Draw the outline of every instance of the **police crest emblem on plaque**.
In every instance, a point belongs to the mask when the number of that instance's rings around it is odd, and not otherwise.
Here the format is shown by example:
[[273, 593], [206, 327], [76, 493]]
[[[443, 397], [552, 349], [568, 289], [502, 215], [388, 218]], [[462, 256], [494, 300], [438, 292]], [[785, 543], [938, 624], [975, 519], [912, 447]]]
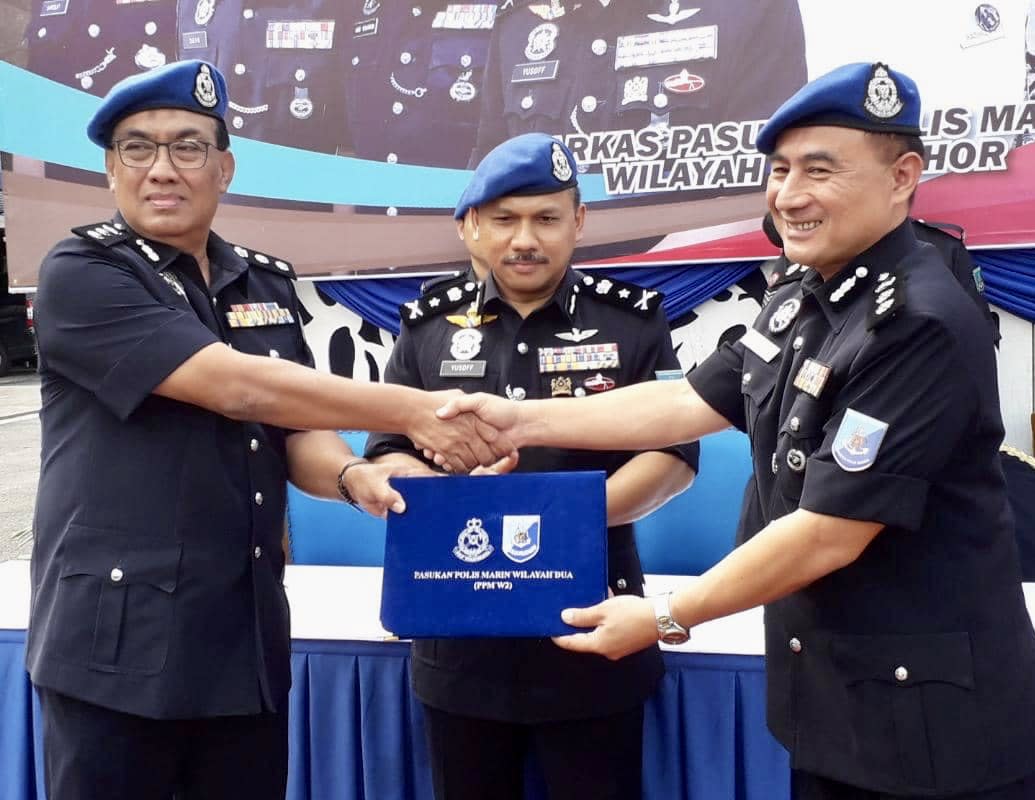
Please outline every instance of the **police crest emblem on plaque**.
[[517, 563], [524, 563], [530, 560], [538, 554], [540, 548], [541, 532], [541, 519], [539, 515], [524, 515], [518, 516], [504, 515], [502, 519], [503, 525], [502, 551], [507, 558]]
[[467, 563], [476, 563], [482, 561], [490, 556], [494, 550], [493, 546], [489, 543], [488, 535], [482, 526], [482, 521], [476, 517], [467, 521], [465, 529], [459, 534], [457, 543], [452, 552], [459, 559]]

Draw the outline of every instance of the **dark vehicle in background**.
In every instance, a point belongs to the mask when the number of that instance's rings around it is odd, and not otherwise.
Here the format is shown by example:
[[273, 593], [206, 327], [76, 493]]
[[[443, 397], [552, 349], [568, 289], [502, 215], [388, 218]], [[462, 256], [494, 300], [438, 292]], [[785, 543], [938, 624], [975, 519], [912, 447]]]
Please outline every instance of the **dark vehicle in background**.
[[8, 280], [5, 248], [0, 239], [0, 376], [6, 375], [15, 365], [35, 366], [37, 351], [32, 313], [32, 296], [24, 294], [12, 294], [8, 292]]

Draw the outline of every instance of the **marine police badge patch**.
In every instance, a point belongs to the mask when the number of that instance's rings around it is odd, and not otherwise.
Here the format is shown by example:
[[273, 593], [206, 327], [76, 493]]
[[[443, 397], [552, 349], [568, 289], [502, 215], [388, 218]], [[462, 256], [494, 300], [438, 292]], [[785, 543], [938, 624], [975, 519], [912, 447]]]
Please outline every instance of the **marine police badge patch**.
[[504, 515], [502, 519], [503, 526], [502, 551], [506, 557], [517, 563], [525, 563], [538, 554], [540, 547], [541, 520], [539, 515], [530, 515], [520, 516]]
[[873, 465], [883, 439], [889, 427], [887, 423], [848, 408], [845, 413], [834, 439], [832, 454], [836, 463], [844, 470], [850, 472], [862, 471]]

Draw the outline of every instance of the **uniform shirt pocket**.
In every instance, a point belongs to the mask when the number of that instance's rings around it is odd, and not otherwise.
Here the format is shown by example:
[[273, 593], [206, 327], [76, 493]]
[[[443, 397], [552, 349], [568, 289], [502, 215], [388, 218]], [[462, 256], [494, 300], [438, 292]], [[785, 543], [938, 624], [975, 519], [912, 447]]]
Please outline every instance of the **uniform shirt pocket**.
[[57, 617], [66, 621], [83, 620], [85, 624], [67, 624], [60, 626], [58, 653], [63, 660], [105, 672], [151, 674], [161, 671], [166, 660], [182, 547], [180, 542], [150, 541], [137, 534], [71, 525], [62, 551], [59, 556], [63, 563], [57, 597]]

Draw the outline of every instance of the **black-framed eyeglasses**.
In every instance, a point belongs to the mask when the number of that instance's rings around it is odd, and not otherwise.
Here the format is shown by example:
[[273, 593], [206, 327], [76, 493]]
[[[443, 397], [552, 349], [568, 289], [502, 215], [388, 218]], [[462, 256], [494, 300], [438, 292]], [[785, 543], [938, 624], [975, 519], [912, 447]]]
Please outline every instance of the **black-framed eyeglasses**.
[[209, 148], [216, 145], [203, 141], [186, 139], [169, 142], [156, 142], [146, 139], [123, 139], [113, 142], [123, 164], [129, 167], [149, 168], [156, 162], [159, 148], [163, 147], [167, 148], [172, 164], [179, 169], [197, 169], [206, 165]]

